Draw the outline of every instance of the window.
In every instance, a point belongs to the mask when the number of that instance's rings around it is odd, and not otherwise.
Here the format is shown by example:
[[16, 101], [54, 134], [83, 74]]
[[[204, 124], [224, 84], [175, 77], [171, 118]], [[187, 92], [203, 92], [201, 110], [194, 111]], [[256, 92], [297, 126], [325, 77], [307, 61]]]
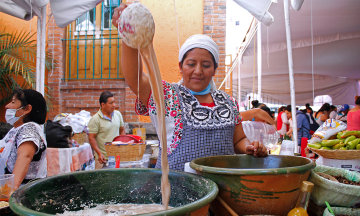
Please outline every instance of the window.
[[66, 43], [66, 74], [65, 79], [68, 80], [91, 79], [122, 79], [123, 76], [120, 64], [121, 54], [121, 39], [118, 34], [116, 27], [112, 25], [111, 20], [115, 8], [119, 6], [122, 0], [106, 0], [67, 26]]
[[111, 23], [111, 19], [114, 12], [114, 10], [120, 3], [120, 1], [116, 0], [106, 0], [103, 2], [103, 6], [102, 11], [103, 9], [102, 16], [102, 21], [103, 19], [102, 25], [103, 29], [107, 29], [111, 28], [109, 27], [110, 25], [112, 28], [113, 29], [117, 29]]

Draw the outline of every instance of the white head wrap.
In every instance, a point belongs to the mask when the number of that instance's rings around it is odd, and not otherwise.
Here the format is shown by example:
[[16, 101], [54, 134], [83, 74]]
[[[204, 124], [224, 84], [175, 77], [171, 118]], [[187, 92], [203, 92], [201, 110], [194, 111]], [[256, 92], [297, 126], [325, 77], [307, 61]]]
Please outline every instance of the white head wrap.
[[[215, 60], [216, 64], [218, 64], [219, 60], [219, 48], [218, 46], [211, 37], [204, 35], [200, 34], [196, 34], [189, 37], [182, 46], [179, 52], [179, 62], [181, 62], [184, 56], [190, 49], [197, 48], [202, 48], [208, 50], [213, 56]], [[213, 78], [210, 82], [211, 86], [211, 92], [216, 91], [216, 87]], [[178, 83], [180, 86], [183, 82], [182, 78]]]
[[214, 42], [212, 38], [208, 36], [200, 34], [196, 34], [194, 35], [189, 37], [182, 46], [179, 52], [179, 62], [181, 62], [186, 52], [194, 48], [202, 48], [207, 50], [212, 54], [214, 58], [216, 63], [218, 64], [219, 60], [219, 49], [218, 45]]

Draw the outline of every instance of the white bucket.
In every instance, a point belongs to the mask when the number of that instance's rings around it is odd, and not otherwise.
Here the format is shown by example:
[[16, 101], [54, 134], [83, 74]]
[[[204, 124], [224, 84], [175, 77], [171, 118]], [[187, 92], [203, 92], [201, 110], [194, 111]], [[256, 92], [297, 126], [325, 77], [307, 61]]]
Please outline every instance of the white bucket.
[[151, 146], [151, 157], [149, 158], [158, 158], [159, 154], [159, 141], [157, 140], [148, 140], [146, 143]]

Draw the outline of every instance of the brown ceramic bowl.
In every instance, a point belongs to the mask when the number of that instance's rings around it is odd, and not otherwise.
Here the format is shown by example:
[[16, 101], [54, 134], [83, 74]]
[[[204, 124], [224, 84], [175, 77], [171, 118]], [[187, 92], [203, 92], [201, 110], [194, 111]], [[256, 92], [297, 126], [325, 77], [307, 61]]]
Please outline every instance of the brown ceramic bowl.
[[[307, 158], [294, 156], [270, 155], [266, 157], [258, 158], [251, 155], [227, 155], [223, 156], [216, 156], [200, 158], [193, 160], [189, 165], [203, 176], [212, 180], [218, 185], [220, 198], [234, 211], [239, 215], [286, 215], [291, 209], [295, 207], [300, 191], [301, 184], [308, 179], [310, 172], [315, 166], [314, 162]], [[211, 210], [217, 215], [230, 215], [228, 211], [216, 200], [211, 203]]]

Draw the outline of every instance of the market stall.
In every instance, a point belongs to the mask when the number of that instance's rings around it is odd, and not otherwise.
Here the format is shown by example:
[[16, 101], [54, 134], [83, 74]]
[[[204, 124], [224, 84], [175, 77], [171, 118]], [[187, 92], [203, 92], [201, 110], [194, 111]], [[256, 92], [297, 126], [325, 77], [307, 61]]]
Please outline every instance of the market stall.
[[91, 165], [91, 162], [93, 162], [94, 158], [92, 150], [90, 144], [86, 143], [78, 147], [68, 148], [48, 148], [46, 157], [47, 159], [47, 176], [49, 177], [55, 175], [77, 171], [84, 170], [86, 166]]
[[[206, 114], [204, 106], [200, 109], [189, 111], [198, 118], [192, 122], [181, 123], [180, 129], [192, 124], [183, 135], [188, 140], [175, 144], [181, 147], [190, 145], [194, 139], [198, 142], [188, 149], [176, 148], [167, 148], [167, 138], [166, 130], [173, 132], [170, 127], [165, 127], [164, 98], [164, 91], [152, 43], [154, 27], [151, 14], [148, 9], [140, 4], [133, 4], [130, 9], [122, 13], [124, 21], [119, 23], [120, 30], [129, 33], [123, 37], [127, 45], [134, 43], [128, 54], [134, 54], [133, 50], [138, 47], [145, 63], [152, 83], [146, 83], [153, 94], [153, 99], [158, 106], [152, 110], [158, 114], [152, 119], [157, 127], [161, 149], [159, 159], [162, 169], [106, 169], [84, 172], [72, 172], [53, 176], [29, 183], [14, 192], [9, 201], [11, 209], [18, 215], [32, 215], [40, 213], [72, 215], [76, 210], [80, 215], [105, 214], [129, 214], [135, 204], [141, 211], [133, 214], [146, 213], [150, 205], [158, 204], [156, 210], [150, 215], [192, 215], [207, 216], [210, 210], [214, 215], [295, 215], [300, 212], [305, 214], [312, 193], [314, 203], [321, 187], [336, 188], [346, 188], [339, 182], [329, 184], [327, 179], [316, 172], [331, 174], [331, 168], [321, 168], [311, 158], [288, 155], [267, 155], [265, 146], [275, 145], [278, 139], [276, 131], [265, 123], [258, 129], [253, 126], [246, 129], [240, 128], [248, 123], [237, 121], [238, 133], [227, 135], [227, 130], [220, 128], [221, 124], [226, 125], [229, 121], [217, 122], [215, 121], [230, 116], [227, 106], [217, 107], [217, 117], [209, 120], [210, 124], [219, 124], [214, 127], [198, 130], [199, 122]], [[122, 138], [105, 144], [108, 155], [117, 159], [120, 164], [114, 166], [121, 167], [121, 159], [137, 161], [143, 157], [146, 147], [140, 137], [118, 136]], [[331, 121], [316, 132], [311, 144], [321, 143], [319, 148], [334, 144], [340, 144], [340, 139], [347, 139], [346, 125]], [[70, 167], [70, 171], [76, 170], [81, 161], [91, 157], [88, 147], [84, 146], [67, 149], [63, 152], [70, 152], [66, 162]], [[357, 207], [359, 194], [357, 189], [347, 188], [344, 196], [353, 195], [347, 192], [356, 192], [349, 202], [332, 202], [331, 205], [350, 207]], [[337, 173], [348, 180], [360, 182], [359, 173], [341, 170]], [[244, 142], [245, 154], [235, 154], [234, 145], [246, 141], [247, 137], [251, 143]], [[190, 162], [190, 167], [195, 170], [196, 175], [182, 172], [186, 160]], [[357, 143], [352, 145], [358, 134], [348, 134], [355, 136], [349, 143], [349, 152], [356, 152]], [[328, 190], [320, 198], [336, 196], [339, 192], [335, 190]], [[136, 26], [147, 26], [149, 31], [140, 28], [145, 35], [136, 36], [140, 31], [132, 31]], [[181, 96], [190, 101], [194, 96], [185, 88]], [[226, 145], [231, 147], [226, 156], [216, 152]], [[233, 137], [244, 132], [249, 133], [234, 144]], [[59, 149], [52, 151], [50, 160], [63, 153]], [[217, 147], [209, 145], [230, 137], [230, 141], [222, 143]], [[235, 132], [235, 117], [229, 126], [231, 133]], [[206, 38], [209, 45], [216, 48], [216, 43], [210, 38]], [[174, 167], [179, 170], [169, 172], [169, 162]], [[186, 111], [196, 106], [196, 102], [182, 111]], [[148, 42], [142, 47], [134, 42]], [[137, 49], [133, 59], [140, 59]], [[178, 152], [182, 153], [178, 158], [171, 157]], [[324, 205], [323, 200], [318, 199], [317, 205]], [[336, 142], [329, 138], [334, 135], [338, 138]], [[318, 136], [317, 132], [324, 133], [328, 136]], [[211, 89], [211, 85], [208, 81], [206, 88]], [[75, 157], [84, 154], [84, 159]], [[66, 123], [67, 115], [61, 120]], [[193, 156], [197, 151], [202, 154]], [[140, 80], [137, 84], [139, 92]], [[175, 120], [167, 118], [167, 122]], [[78, 132], [84, 131], [83, 126]], [[170, 154], [168, 163], [168, 150]]]
[[[321, 95], [329, 95], [332, 99], [332, 103], [339, 105], [352, 103], [355, 96], [360, 94], [359, 81], [360, 77], [358, 68], [360, 68], [357, 58], [360, 54], [358, 49], [360, 41], [359, 37], [360, 23], [358, 22], [360, 5], [356, 0], [345, 1], [334, 0], [328, 1], [319, 0], [315, 1], [305, 1], [299, 11], [295, 11], [290, 6], [289, 15], [291, 30], [291, 44], [293, 55], [293, 64], [296, 94], [296, 106], [303, 106], [307, 103], [312, 104], [315, 97]], [[291, 104], [290, 94], [289, 71], [287, 56], [286, 31], [284, 17], [284, 1], [277, 1], [277, 3], [272, 3], [268, 11], [274, 17], [274, 21], [268, 28], [263, 25], [261, 33], [262, 73], [261, 92], [286, 104]], [[259, 47], [254, 42], [255, 36], [249, 43], [241, 58], [240, 76], [241, 80], [241, 91], [253, 92], [253, 76], [256, 80], [258, 75], [254, 73], [258, 51], [253, 47]], [[233, 71], [233, 83], [237, 83], [239, 74]], [[257, 83], [255, 83], [255, 93], [257, 93]]]

